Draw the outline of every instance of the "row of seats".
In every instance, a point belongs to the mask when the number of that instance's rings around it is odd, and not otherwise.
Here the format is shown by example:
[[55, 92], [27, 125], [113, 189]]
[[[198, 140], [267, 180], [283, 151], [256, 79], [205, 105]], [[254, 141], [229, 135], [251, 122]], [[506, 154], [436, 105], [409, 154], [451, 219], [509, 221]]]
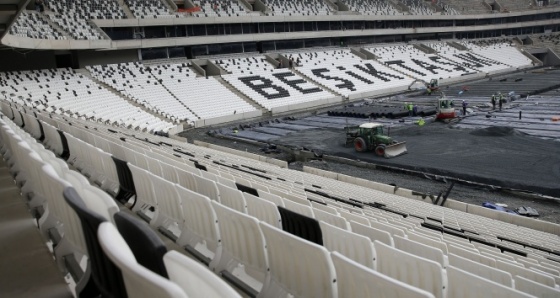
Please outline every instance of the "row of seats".
[[230, 115], [234, 115], [238, 113], [251, 112], [256, 110], [253, 106], [228, 89], [214, 77], [197, 77], [195, 73], [184, 64], [174, 63], [170, 64], [162, 64], [150, 66], [150, 71], [161, 83], [164, 86], [184, 105], [201, 119], [208, 119]]
[[478, 55], [480, 55], [509, 66], [513, 67], [517, 69], [533, 65], [532, 61], [524, 55], [514, 46], [510, 40], [497, 39], [499, 40], [481, 40], [476, 42], [468, 41], [460, 41], [460, 43], [471, 51]]
[[122, 98], [103, 88], [90, 79], [70, 69], [50, 69], [46, 70], [22, 71], [0, 73], [0, 91], [7, 100], [16, 101], [21, 104], [49, 112], [72, 115], [77, 118], [81, 117], [110, 124], [110, 125], [121, 126], [152, 132], [166, 132], [176, 126], [171, 123], [160, 119], [132, 105]]
[[369, 15], [405, 15], [396, 9], [390, 2], [377, 0], [345, 0], [344, 2], [348, 7], [352, 11], [357, 11], [362, 14]]
[[[79, 264], [81, 275], [76, 273], [76, 286], [73, 290], [76, 296], [88, 296], [133, 297], [142, 296], [167, 297], [240, 297], [239, 294], [217, 276], [195, 261], [176, 251], [168, 251], [156, 234], [146, 225], [129, 214], [121, 211], [117, 205], [108, 195], [89, 184], [86, 178], [68, 167], [12, 122], [5, 118], [0, 120], [0, 136], [2, 140], [2, 155], [11, 167], [11, 171], [34, 207], [40, 206], [44, 210], [38, 221], [40, 230], [45, 238], [53, 242], [55, 260], [64, 268], [73, 272], [77, 269], [69, 264]], [[26, 115], [29, 126], [35, 118]]]
[[433, 9], [422, 0], [399, 0], [408, 7], [409, 11], [412, 15], [433, 15], [437, 14], [435, 10]]
[[243, 4], [236, 0], [194, 0], [193, 2], [195, 6], [200, 8], [200, 13], [193, 13], [193, 16], [198, 17], [232, 17], [239, 16], [256, 15], [260, 15], [260, 12], [251, 12], [246, 9]]
[[175, 17], [167, 6], [160, 0], [124, 0], [125, 4], [129, 7], [134, 16], [134, 17], [143, 19], [144, 18], [166, 18]]
[[320, 16], [328, 15], [332, 14], [332, 8], [323, 0], [266, 0], [262, 2], [264, 2], [267, 6], [270, 11], [267, 15], [276, 16], [278, 15], [283, 16], [295, 16], [316, 15]]
[[22, 11], [20, 15], [16, 20], [16, 21], [10, 28], [10, 34], [21, 37], [25, 37], [37, 39], [42, 39], [65, 40], [66, 36], [52, 27], [48, 22], [43, 16], [37, 13], [29, 11]]
[[126, 18], [124, 11], [117, 0], [49, 0], [44, 2], [50, 11], [47, 14], [52, 20], [67, 32], [74, 38], [80, 40], [93, 40], [104, 39], [99, 30], [91, 26], [88, 20], [95, 19], [121, 19]]
[[[220, 203], [241, 212], [248, 212], [252, 209], [257, 218], [277, 227], [281, 221], [282, 229], [319, 245], [323, 245], [328, 249], [337, 251], [356, 261], [366, 264], [384, 274], [430, 292], [437, 297], [454, 296], [475, 284], [479, 285], [488, 291], [506, 291], [517, 297], [525, 297], [511, 288], [513, 284], [516, 289], [531, 293], [554, 293], [559, 273], [553, 265], [524, 257], [517, 257], [493, 250], [487, 244], [476, 246], [460, 238], [427, 230], [424, 225], [440, 218], [445, 218], [444, 225], [453, 227], [451, 220], [463, 225], [464, 221], [458, 221], [459, 212], [386, 194], [384, 200], [380, 193], [365, 190], [359, 187], [308, 174], [285, 170], [259, 164], [260, 172], [270, 176], [277, 175], [304, 183], [306, 199], [294, 194], [284, 193], [281, 197], [271, 194], [272, 186], [266, 187], [258, 183], [249, 181], [248, 175], [243, 179], [235, 178], [235, 183], [231, 185], [232, 170], [220, 180], [217, 175], [224, 175], [223, 170], [236, 168], [225, 167], [229, 160], [243, 160], [238, 158], [232, 159], [225, 154], [220, 154], [218, 163], [211, 157], [216, 153], [211, 150], [203, 150], [184, 144], [197, 163], [191, 169], [198, 168], [200, 174], [207, 177], [205, 181], [201, 176], [193, 182], [181, 182], [180, 178], [186, 175], [177, 175], [177, 168], [172, 172], [163, 168], [164, 162], [159, 163], [145, 155], [135, 154], [134, 158], [127, 157], [131, 173], [134, 185], [138, 185], [133, 192], [137, 197], [133, 209], [140, 213], [154, 226], [166, 231], [179, 242], [192, 248], [193, 254], [199, 253], [201, 259], [207, 261], [213, 268], [214, 259], [220, 256], [218, 243], [222, 243], [225, 249], [224, 231], [220, 224], [223, 219], [218, 219], [216, 228], [216, 221], [212, 220], [214, 211], [219, 216]], [[284, 290], [288, 287], [293, 294], [312, 290], [290, 283], [286, 278], [295, 274], [292, 267], [298, 264], [305, 264], [305, 259], [313, 260], [313, 264], [322, 264], [329, 267], [329, 255], [308, 247], [311, 244], [276, 230], [277, 237], [266, 237], [268, 226], [259, 222], [260, 232], [265, 234], [270, 264], [270, 270], [278, 278], [273, 280], [281, 285], [263, 286], [262, 291], [279, 291], [278, 286]], [[371, 208], [357, 208], [346, 204], [342, 204], [340, 200], [335, 203], [332, 198], [341, 198], [345, 196], [369, 199], [375, 194], [377, 203], [385, 203], [393, 212], [403, 212], [407, 208], [415, 211], [415, 217], [404, 218], [400, 215], [381, 212]], [[453, 255], [461, 256], [511, 274], [511, 276], [519, 275], [522, 281], [518, 284], [510, 281], [509, 290], [485, 275], [477, 277], [479, 271], [488, 272], [486, 268], [459, 261], [450, 262]], [[498, 222], [462, 213], [462, 217], [470, 217], [473, 222], [480, 223], [479, 227], [469, 226], [468, 231], [475, 231], [482, 237], [484, 229], [495, 228], [498, 234], [503, 236], [511, 232], [504, 229], [508, 224], [497, 225]], [[193, 202], [191, 207], [198, 206], [193, 210], [186, 210], [182, 204], [183, 196], [175, 194], [180, 188], [171, 186], [174, 181], [187, 188], [208, 198], [197, 203]], [[337, 289], [340, 293], [342, 285], [338, 284], [338, 289], [330, 283], [328, 276], [332, 277], [333, 271], [309, 278], [323, 290], [333, 291]], [[273, 270], [273, 258], [281, 252], [293, 251], [295, 246], [300, 248], [302, 258], [295, 257], [293, 263], [282, 266], [287, 261], [285, 256], [281, 257], [283, 264], [277, 262]], [[195, 222], [190, 222], [180, 234], [173, 234], [173, 222], [178, 226], [181, 221], [180, 211], [184, 212], [183, 217], [201, 217]], [[73, 135], [84, 137], [91, 134], [102, 135], [102, 130], [86, 130], [75, 125], [62, 128], [73, 131]], [[279, 209], [254, 209], [249, 207], [256, 198], [261, 198], [277, 205]], [[370, 257], [362, 258], [364, 249], [371, 246], [371, 242], [364, 242], [354, 235], [360, 232], [374, 241], [375, 254], [370, 252]], [[558, 244], [558, 236], [550, 235], [544, 240], [539, 238], [539, 243], [553, 247]], [[411, 243], [405, 240], [427, 243], [431, 246], [440, 248], [439, 255], [432, 249], [420, 249], [418, 243]], [[513, 233], [518, 233], [523, 240], [531, 239], [522, 228], [516, 227]], [[221, 165], [218, 172], [211, 175], [207, 171], [217, 164]], [[423, 272], [433, 272], [428, 279], [417, 279]], [[78, 152], [82, 160], [87, 160], [89, 152]], [[167, 195], [156, 196], [154, 191], [168, 190]], [[467, 230], [467, 226], [454, 226], [455, 230]], [[273, 253], [272, 243], [282, 248]], [[546, 235], [532, 231], [533, 236], [541, 237]], [[105, 135], [105, 137], [119, 140], [118, 136]], [[468, 290], [475, 296], [481, 294], [475, 290]], [[255, 230], [259, 235], [258, 230], [245, 228], [248, 234]], [[237, 276], [242, 275], [238, 269], [232, 273]], [[189, 230], [188, 237], [184, 237], [185, 229]], [[141, 148], [139, 143], [129, 148]], [[516, 252], [527, 249], [515, 247]], [[253, 166], [247, 166], [246, 169], [258, 169]], [[344, 243], [349, 243], [349, 249], [345, 249]], [[327, 222], [340, 228], [329, 227]], [[443, 217], [434, 211], [445, 213]], [[455, 270], [453, 266], [460, 266], [460, 270]], [[241, 218], [232, 221], [241, 223]], [[236, 230], [234, 235], [239, 235], [240, 230]], [[324, 223], [313, 221], [313, 217]], [[365, 246], [356, 243], [370, 243]], [[337, 280], [341, 278], [336, 271]], [[163, 160], [163, 155], [156, 159]], [[191, 154], [197, 150], [201, 153]], [[158, 151], [166, 150], [158, 147]], [[350, 227], [353, 234], [348, 233]], [[249, 235], [240, 239], [248, 239]], [[225, 183], [233, 187], [228, 188]], [[310, 193], [311, 188], [316, 190]], [[465, 270], [471, 273], [460, 272]], [[446, 244], [442, 246], [436, 243]]]
[[486, 14], [491, 13], [491, 8], [483, 3], [482, 1], [474, 0], [438, 0], [438, 4], [448, 6], [452, 8], [459, 14]]
[[[90, 66], [86, 67], [93, 77], [107, 84], [128, 98], [140, 104], [146, 108], [161, 115], [174, 122], [192, 122], [198, 119], [187, 107], [180, 102], [171, 94], [167, 90], [160, 81], [146, 69], [143, 64], [136, 62], [131, 63], [102, 65]], [[186, 75], [193, 75], [188, 73]]]

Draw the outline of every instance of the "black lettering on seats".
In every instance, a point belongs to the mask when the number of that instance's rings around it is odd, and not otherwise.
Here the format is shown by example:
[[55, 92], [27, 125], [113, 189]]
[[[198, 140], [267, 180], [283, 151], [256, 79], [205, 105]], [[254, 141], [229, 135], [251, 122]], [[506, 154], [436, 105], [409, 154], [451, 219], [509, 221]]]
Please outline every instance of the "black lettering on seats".
[[364, 72], [368, 74], [386, 82], [392, 80], [386, 77], [390, 77], [398, 79], [404, 79], [404, 77], [387, 73], [381, 71], [377, 71], [370, 63], [364, 63], [365, 67], [361, 65], [355, 65], [353, 66]]
[[437, 69], [440, 69], [444, 71], [448, 72], [448, 70], [439, 66], [428, 63], [427, 62], [412, 58], [411, 61], [418, 65], [419, 66], [429, 71], [433, 74], [438, 74]]
[[350, 81], [346, 79], [342, 78], [334, 77], [323, 74], [323, 73], [331, 71], [325, 68], [320, 68], [322, 69], [315, 69], [311, 70], [312, 72], [315, 76], [329, 80], [333, 80], [338, 81], [343, 83], [336, 85], [335, 86], [340, 89], [344, 88], [348, 89], [352, 91], [356, 91], [355, 85]]
[[368, 79], [357, 74], [351, 71], [346, 71], [348, 72], [344, 72], [347, 74], [368, 84], [374, 84], [374, 82], [369, 80]]
[[[274, 99], [278, 98], [289, 97], [290, 95], [289, 91], [279, 86], [272, 84], [273, 82], [269, 79], [259, 76], [252, 76], [248, 77], [239, 77], [238, 79], [250, 88], [263, 96], [268, 99]], [[274, 89], [279, 93], [270, 93], [265, 89]], [[262, 82], [259, 84], [255, 83], [258, 81]]]
[[438, 56], [432, 56], [428, 58], [435, 62], [440, 64], [452, 66], [455, 67], [452, 69], [459, 71], [467, 72], [467, 69], [464, 67], [452, 62], [444, 61], [441, 60], [442, 58]]
[[404, 65], [405, 62], [401, 60], [395, 60], [393, 61], [388, 61], [384, 64], [389, 65], [396, 65], [402, 68], [406, 69], [411, 72], [415, 73], [421, 76], [426, 76], [426, 74]]
[[479, 67], [490, 66], [499, 64], [503, 64], [499, 62], [491, 60], [491, 59], [484, 58], [480, 56], [476, 56], [470, 53], [463, 53], [459, 54], [454, 54], [454, 56], [470, 63], [474, 63], [472, 65], [475, 67]]
[[288, 80], [287, 77], [297, 77], [294, 73], [288, 72], [284, 73], [278, 73], [272, 74], [281, 81], [288, 85], [304, 94], [314, 93], [318, 92], [322, 92], [322, 89], [316, 87], [312, 87], [307, 89], [305, 89], [298, 85], [299, 84], [303, 84], [307, 83], [306, 81], [300, 78], [298, 79], [292, 80]]

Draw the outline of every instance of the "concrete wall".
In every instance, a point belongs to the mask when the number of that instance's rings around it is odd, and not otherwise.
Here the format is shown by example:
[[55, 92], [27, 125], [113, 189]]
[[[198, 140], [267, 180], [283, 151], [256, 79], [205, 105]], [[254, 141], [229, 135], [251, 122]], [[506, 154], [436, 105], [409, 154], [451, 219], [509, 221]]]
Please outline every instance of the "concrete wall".
[[255, 160], [272, 164], [278, 166], [282, 168], [287, 168], [288, 166], [287, 162], [280, 160], [262, 156], [244, 151], [241, 151], [233, 149], [212, 144], [196, 140], [194, 140], [194, 144], [199, 146], [217, 150], [220, 151]]
[[544, 62], [544, 65], [551, 66], [556, 66], [560, 65], [560, 56], [552, 50], [548, 48], [548, 52], [543, 62]]
[[[443, 207], [445, 207], [460, 211], [482, 216], [525, 227], [557, 235], [560, 235], [560, 225], [535, 219], [509, 214], [504, 212], [500, 212], [479, 206], [460, 202], [452, 199], [448, 199]], [[337, 173], [304, 166], [303, 169], [304, 172], [336, 180], [353, 184], [379, 191], [421, 201], [432, 204], [431, 198], [424, 194], [415, 192], [405, 188], [397, 188], [393, 186], [375, 182], [342, 174]], [[352, 161], [356, 163], [361, 163], [363, 162]]]
[[408, 90], [408, 86], [402, 86], [400, 87], [388, 88], [370, 91], [353, 94], [352, 94], [348, 96], [349, 100], [357, 100], [365, 98], [365, 97], [382, 96]]
[[17, 51], [10, 49], [4, 49], [0, 51], [0, 71], [23, 70], [21, 69], [30, 70], [39, 69], [56, 68], [55, 51], [35, 51], [24, 53], [28, 51]]
[[205, 77], [207, 77], [207, 75], [206, 70], [201, 66], [203, 65], [207, 65], [207, 60], [205, 61], [201, 59], [196, 59], [191, 61], [192, 63], [192, 68], [196, 70], [199, 74]]
[[209, 76], [213, 76], [227, 74], [227, 71], [226, 71], [211, 61], [209, 60], [207, 60], [206, 67], [206, 74]]
[[247, 112], [243, 113], [239, 113], [207, 119], [202, 119], [195, 121], [194, 125], [196, 128], [203, 127], [220, 124], [225, 123], [253, 118], [262, 116], [262, 111], [257, 110], [255, 111]]
[[10, 34], [6, 34], [1, 42], [4, 45], [16, 48], [24, 48], [38, 50], [69, 50], [92, 49], [111, 49], [111, 40], [56, 40], [36, 39], [25, 37], [14, 36]]
[[78, 61], [79, 67], [82, 68], [88, 65], [110, 64], [117, 63], [122, 63], [138, 61], [139, 59], [138, 54], [138, 50], [130, 49], [131, 50], [108, 51], [77, 51]]
[[314, 108], [325, 105], [329, 105], [342, 102], [342, 97], [338, 96], [334, 96], [329, 98], [312, 101], [293, 104], [276, 107], [272, 108], [271, 111], [272, 115], [282, 114], [283, 113], [312, 108]]

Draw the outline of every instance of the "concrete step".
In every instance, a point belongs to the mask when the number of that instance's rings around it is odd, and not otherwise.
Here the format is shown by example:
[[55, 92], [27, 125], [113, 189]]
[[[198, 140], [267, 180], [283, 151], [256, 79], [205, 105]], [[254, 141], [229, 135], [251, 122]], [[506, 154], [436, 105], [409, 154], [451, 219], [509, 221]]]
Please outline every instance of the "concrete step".
[[20, 194], [20, 190], [14, 183], [3, 160], [0, 157], [0, 256], [0, 291], [3, 297], [72, 297], [71, 291], [64, 279], [64, 275], [58, 268], [48, 248], [38, 230], [34, 220], [26, 205], [25, 200]]

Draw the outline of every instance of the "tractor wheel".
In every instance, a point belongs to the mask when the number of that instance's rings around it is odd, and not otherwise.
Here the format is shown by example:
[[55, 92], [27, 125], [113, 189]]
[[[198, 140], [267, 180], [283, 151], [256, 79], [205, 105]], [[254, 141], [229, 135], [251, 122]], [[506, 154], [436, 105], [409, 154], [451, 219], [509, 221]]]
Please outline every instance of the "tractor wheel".
[[365, 141], [363, 138], [359, 137], [357, 137], [354, 141], [354, 146], [356, 151], [359, 152], [363, 152], [367, 150], [367, 146]]
[[384, 156], [385, 152], [385, 145], [383, 144], [379, 145], [375, 148], [375, 151], [376, 155], [380, 156]]

